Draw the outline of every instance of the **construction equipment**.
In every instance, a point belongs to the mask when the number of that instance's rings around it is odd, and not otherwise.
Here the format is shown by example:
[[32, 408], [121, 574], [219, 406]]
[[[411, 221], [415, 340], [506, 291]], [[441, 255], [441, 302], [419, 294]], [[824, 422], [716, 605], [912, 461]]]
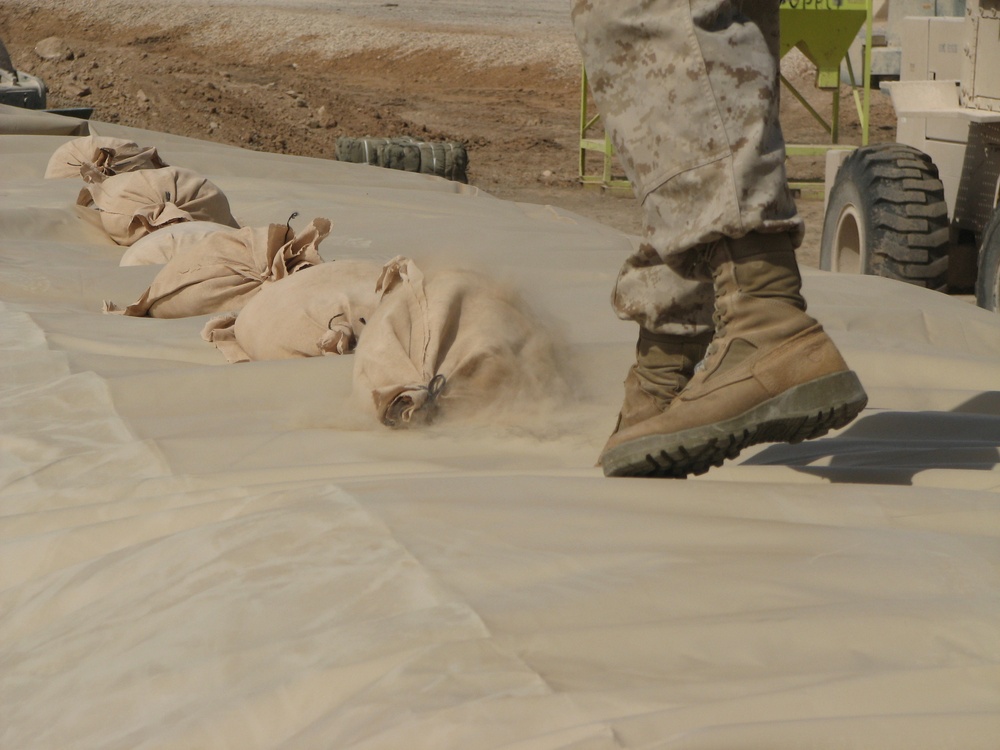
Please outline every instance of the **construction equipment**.
[[[904, 19], [915, 17], [964, 17], [966, 0], [881, 0], [881, 4], [877, 7], [874, 18], [874, 33], [871, 42], [871, 73], [873, 81], [899, 80], [902, 72], [902, 56]], [[863, 49], [862, 44], [856, 44], [854, 56], [858, 55]], [[858, 42], [864, 42], [859, 38]]]
[[[873, 26], [872, 21], [872, 0], [782, 0], [779, 6], [780, 28], [779, 56], [783, 58], [792, 48], [798, 48], [816, 67], [816, 89], [830, 91], [832, 113], [829, 122], [813, 108], [806, 99], [783, 74], [781, 79], [784, 86], [829, 134], [833, 146], [839, 145], [840, 88], [845, 79], [841, 72], [842, 62], [847, 74], [846, 81], [851, 87], [861, 126], [862, 145], [867, 144], [870, 106], [870, 91], [867, 85], [870, 75]], [[857, 36], [864, 40], [860, 69], [855, 71], [848, 52]], [[789, 144], [785, 151], [790, 155], [814, 155], [830, 148], [817, 146], [812, 147]]]
[[[869, 136], [871, 93], [870, 89], [873, 28], [873, 0], [782, 0], [779, 6], [780, 28], [779, 54], [782, 58], [793, 49], [798, 49], [816, 68], [815, 88], [831, 95], [831, 114], [829, 120], [823, 117], [785, 75], [781, 74], [782, 85], [830, 136], [829, 143], [786, 143], [786, 153], [789, 158], [821, 156], [831, 151], [854, 147], [842, 144], [840, 140], [840, 93], [842, 84], [847, 82], [852, 93], [861, 130], [861, 145], [867, 145]], [[788, 185], [802, 196], [822, 190], [822, 184], [812, 181], [792, 181]], [[858, 69], [853, 66], [850, 52], [857, 39], [861, 44]]]
[[39, 78], [17, 70], [14, 65], [1, 39], [0, 42], [0, 103], [30, 109], [44, 109], [46, 105], [47, 91], [45, 83]]
[[1, 39], [0, 42], [0, 104], [35, 110], [40, 110], [50, 113], [85, 120], [91, 118], [93, 107], [47, 108], [47, 87], [43, 80], [35, 76], [16, 69]]
[[966, 0], [965, 17], [913, 17], [902, 20], [900, 81], [882, 84], [889, 93], [897, 116], [896, 142], [863, 147], [848, 154], [828, 153], [826, 214], [821, 245], [820, 267], [828, 270], [876, 274], [955, 294], [975, 292], [977, 305], [995, 311], [1000, 309], [1000, 79], [1000, 0]]

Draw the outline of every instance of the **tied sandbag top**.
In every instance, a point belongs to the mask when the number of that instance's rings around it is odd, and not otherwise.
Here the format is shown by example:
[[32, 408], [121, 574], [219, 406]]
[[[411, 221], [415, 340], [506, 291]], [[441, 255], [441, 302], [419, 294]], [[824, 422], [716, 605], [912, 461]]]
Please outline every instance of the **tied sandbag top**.
[[327, 219], [316, 218], [299, 234], [289, 237], [291, 231], [288, 225], [274, 224], [257, 228], [246, 227], [232, 233], [218, 232], [207, 235], [204, 242], [185, 246], [166, 263], [137, 301], [122, 310], [112, 302], [105, 302], [104, 311], [137, 317], [176, 318], [223, 312], [239, 311], [260, 288], [263, 283], [279, 280], [295, 272], [323, 262], [318, 250], [319, 243], [329, 234], [331, 224]]
[[229, 202], [220, 189], [205, 177], [192, 170], [176, 167], [141, 170], [108, 176], [92, 166], [86, 166], [80, 171], [87, 184], [78, 196], [77, 205], [95, 210], [104, 229], [116, 243], [127, 246], [159, 228], [176, 222], [202, 220], [215, 222], [236, 228], [240, 225], [231, 214]]
[[126, 139], [91, 135], [71, 140], [58, 147], [50, 158], [44, 175], [45, 179], [56, 179], [80, 177], [82, 169], [89, 165], [106, 176], [145, 169], [156, 169], [168, 166], [160, 157], [155, 147], [143, 147]]

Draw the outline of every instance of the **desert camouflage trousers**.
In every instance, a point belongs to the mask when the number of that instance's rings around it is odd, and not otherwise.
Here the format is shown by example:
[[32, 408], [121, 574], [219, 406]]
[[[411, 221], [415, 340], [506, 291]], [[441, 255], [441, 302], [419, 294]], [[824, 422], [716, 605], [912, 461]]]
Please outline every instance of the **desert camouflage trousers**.
[[710, 329], [715, 296], [709, 283], [681, 278], [666, 262], [679, 263], [679, 255], [724, 236], [738, 238], [751, 231], [790, 233], [797, 246], [803, 229], [786, 181], [784, 144], [779, 122], [778, 93], [779, 0], [572, 0], [572, 18], [593, 95], [604, 125], [645, 213], [645, 238], [639, 250], [624, 262], [611, 300], [618, 315], [656, 333], [695, 334]]

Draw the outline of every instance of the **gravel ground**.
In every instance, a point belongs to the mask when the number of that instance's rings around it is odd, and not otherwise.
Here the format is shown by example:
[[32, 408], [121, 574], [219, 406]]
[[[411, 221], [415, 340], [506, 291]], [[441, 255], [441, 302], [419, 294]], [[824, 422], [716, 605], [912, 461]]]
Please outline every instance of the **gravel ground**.
[[549, 61], [577, 71], [581, 61], [571, 30], [568, 0], [527, 0], [495, 3], [466, 0], [398, 0], [394, 2], [369, 2], [365, 0], [269, 2], [265, 0], [194, 1], [188, 0], [157, 5], [133, 0], [85, 0], [76, 3], [65, 0], [4, 0], [8, 3], [77, 14], [82, 18], [106, 24], [113, 17], [115, 25], [123, 30], [150, 27], [166, 30], [186, 29], [193, 43], [206, 46], [237, 42], [251, 46], [263, 56], [308, 52], [322, 56], [341, 56], [375, 50], [391, 50], [397, 57], [428, 49], [457, 51], [467, 64], [492, 67]]

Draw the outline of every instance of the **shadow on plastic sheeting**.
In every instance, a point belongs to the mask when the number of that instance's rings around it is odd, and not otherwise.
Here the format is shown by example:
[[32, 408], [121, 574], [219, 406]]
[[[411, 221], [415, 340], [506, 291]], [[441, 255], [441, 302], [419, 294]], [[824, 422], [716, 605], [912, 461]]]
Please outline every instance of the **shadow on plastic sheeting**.
[[866, 414], [835, 436], [794, 445], [781, 444], [770, 446], [744, 461], [743, 465], [782, 465], [837, 483], [912, 485], [916, 474], [929, 470], [993, 471], [1000, 463], [1000, 392], [986, 392], [973, 398], [950, 411], [928, 411], [916, 412], [884, 411]]

